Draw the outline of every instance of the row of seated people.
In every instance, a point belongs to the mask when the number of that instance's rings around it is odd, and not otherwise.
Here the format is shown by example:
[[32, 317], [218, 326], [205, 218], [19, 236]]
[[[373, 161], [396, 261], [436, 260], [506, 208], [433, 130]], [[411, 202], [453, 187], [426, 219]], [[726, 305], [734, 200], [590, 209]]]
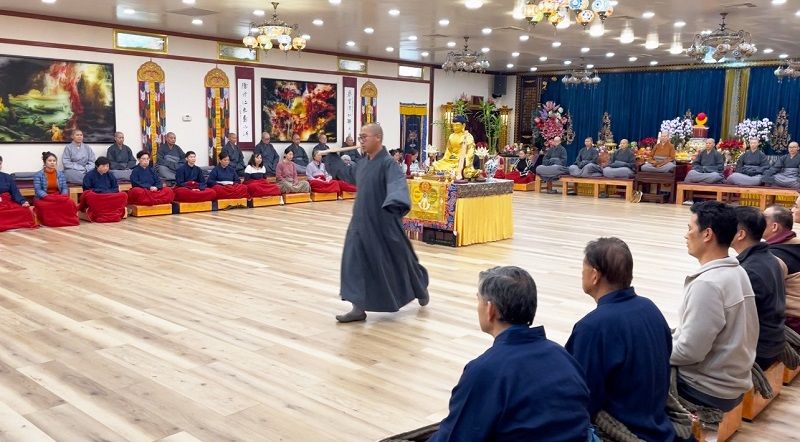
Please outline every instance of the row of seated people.
[[218, 156], [218, 163], [206, 178], [201, 168], [196, 165], [196, 154], [191, 150], [184, 155], [185, 163], [176, 170], [173, 187], [164, 186], [162, 179], [150, 164], [150, 155], [146, 150], [136, 154], [137, 164], [128, 176], [132, 188], [126, 192], [120, 192], [117, 178], [111, 171], [111, 161], [105, 157], [96, 158], [92, 169], [83, 174], [81, 195], [78, 206], [70, 199], [67, 173], [57, 169], [58, 158], [51, 152], [44, 152], [42, 156], [44, 167], [34, 175], [35, 201], [31, 212], [31, 205], [21, 194], [14, 180], [10, 175], [0, 172], [0, 211], [3, 215], [0, 221], [0, 231], [18, 228], [31, 228], [36, 226], [34, 213], [40, 224], [51, 228], [79, 225], [77, 213], [82, 212], [91, 222], [116, 222], [125, 217], [128, 205], [152, 206], [177, 202], [191, 203], [212, 201], [221, 199], [254, 198], [301, 192], [307, 193], [311, 191], [328, 193], [357, 192], [352, 184], [331, 179], [321, 162], [321, 154], [317, 153], [310, 164], [313, 175], [309, 181], [299, 180], [292, 150], [287, 147], [283, 159], [277, 168], [276, 184], [269, 182], [261, 153], [253, 154], [241, 178], [227, 154], [224, 150]]
[[726, 178], [724, 176], [724, 159], [722, 155], [716, 148], [713, 139], [707, 139], [705, 149], [699, 152], [692, 162], [692, 170], [688, 172], [685, 181], [692, 183], [706, 183], [711, 184], [722, 183], [734, 185], [751, 187], [766, 184], [772, 186], [799, 189], [800, 185], [798, 178], [798, 170], [800, 170], [800, 157], [797, 153], [800, 149], [797, 142], [791, 142], [788, 147], [788, 153], [780, 157], [770, 165], [769, 158], [759, 147], [760, 140], [751, 137], [748, 141], [749, 148], [741, 154], [736, 163], [735, 171]]
[[[766, 216], [754, 207], [735, 207], [713, 200], [692, 206], [686, 241], [687, 251], [701, 266], [685, 279], [677, 327], [671, 331], [664, 317], [652, 301], [637, 294], [632, 285], [634, 259], [627, 245], [619, 238], [599, 238], [585, 247], [581, 276], [583, 291], [596, 301], [596, 309], [577, 322], [564, 348], [546, 339], [543, 327], [532, 327], [537, 306], [537, 284], [525, 270], [515, 267], [496, 267], [479, 274], [477, 308], [481, 330], [495, 337], [491, 348], [467, 365], [450, 399], [449, 413], [428, 441], [475, 440], [543, 440], [590, 441], [594, 431], [602, 440], [691, 441], [692, 412], [707, 424], [718, 423], [722, 414], [737, 407], [754, 384], [754, 374], [798, 355], [786, 340], [785, 323], [796, 326], [797, 319], [784, 316], [799, 313], [800, 291], [795, 278], [800, 270], [800, 244], [790, 227], [800, 216], [796, 207], [793, 214], [783, 207], [771, 207]], [[633, 435], [619, 439], [626, 429]], [[761, 240], [766, 233], [772, 245]], [[731, 246], [738, 256], [728, 256]], [[707, 440], [717, 440], [710, 433]]]

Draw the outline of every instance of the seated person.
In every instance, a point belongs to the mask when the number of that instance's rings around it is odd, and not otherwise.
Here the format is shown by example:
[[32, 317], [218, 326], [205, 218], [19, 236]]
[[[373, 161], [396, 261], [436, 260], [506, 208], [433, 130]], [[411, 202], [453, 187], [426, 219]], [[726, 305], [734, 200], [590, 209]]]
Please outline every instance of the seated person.
[[785, 334], [784, 329], [786, 305], [784, 278], [776, 257], [770, 252], [768, 243], [761, 241], [767, 224], [764, 216], [757, 207], [740, 206], [735, 208], [737, 219], [738, 229], [731, 246], [738, 254], [737, 258], [742, 268], [746, 271], [754, 294], [759, 327], [755, 361], [761, 369], [766, 370], [775, 362], [784, 350], [785, 342]]
[[797, 142], [793, 141], [788, 144], [788, 154], [779, 158], [763, 176], [763, 181], [774, 186], [800, 189], [800, 180], [798, 180], [798, 172], [800, 169], [800, 155], [797, 154], [800, 147]]
[[293, 162], [294, 152], [289, 146], [284, 152], [283, 160], [278, 165], [276, 171], [276, 180], [282, 194], [291, 193], [310, 193], [310, 186], [308, 181], [303, 181], [298, 178], [297, 165]]
[[193, 203], [198, 202], [209, 202], [217, 199], [216, 192], [212, 189], [207, 188], [206, 179], [201, 168], [196, 166], [196, 154], [192, 151], [188, 151], [185, 155], [185, 163], [177, 169], [175, 179], [174, 197], [175, 202]]
[[566, 348], [581, 366], [590, 392], [589, 413], [594, 423], [601, 431], [608, 430], [596, 419], [599, 412], [604, 411], [643, 441], [672, 441], [675, 437], [672, 423], [667, 414], [667, 401], [670, 382], [670, 368], [671, 338], [668, 324], [658, 308], [648, 299], [637, 295], [632, 285], [633, 258], [628, 246], [619, 238], [601, 238], [589, 243], [584, 250], [582, 281], [583, 290], [595, 300], [597, 307], [580, 320], [574, 327]]
[[33, 213], [30, 207], [30, 203], [21, 195], [12, 176], [1, 171], [3, 162], [2, 156], [0, 156], [0, 232], [14, 229], [25, 228], [35, 228], [36, 224]]
[[576, 177], [597, 177], [602, 176], [602, 169], [599, 164], [599, 155], [598, 151], [593, 145], [593, 141], [591, 137], [587, 137], [585, 140], [585, 147], [579, 151], [574, 164], [569, 167], [569, 175]]
[[228, 133], [228, 141], [222, 149], [222, 151], [227, 153], [229, 157], [231, 165], [233, 166], [236, 171], [238, 177], [243, 178], [244, 176], [244, 171], [246, 167], [242, 150], [238, 147], [238, 136], [234, 133]]
[[326, 134], [322, 133], [318, 133], [318, 140], [319, 140], [318, 144], [313, 147], [312, 152], [312, 158], [314, 157], [315, 153], [319, 150], [327, 150], [330, 148], [327, 144], [327, 138]]
[[403, 161], [402, 149], [393, 149], [395, 150], [390, 150], [389, 152], [392, 157], [394, 161], [402, 172], [404, 175], [406, 172], [406, 166]]
[[685, 178], [685, 182], [690, 183], [709, 183], [707, 184], [721, 183], [723, 179], [724, 160], [720, 152], [716, 150], [714, 139], [710, 138], [706, 140], [705, 149], [699, 152], [692, 163], [692, 170], [688, 172]]
[[72, 133], [72, 142], [66, 145], [62, 156], [63, 161], [64, 174], [69, 184], [82, 184], [84, 176], [90, 171], [94, 169], [95, 155], [91, 148], [87, 144], [83, 143], [84, 135], [81, 129], [75, 129]]
[[759, 149], [759, 140], [756, 138], [749, 138], [749, 149], [741, 154], [737, 161], [735, 172], [730, 175], [726, 181], [727, 184], [743, 186], [761, 186], [763, 174], [769, 169], [769, 160], [766, 154]]
[[525, 184], [533, 182], [535, 179], [535, 174], [533, 170], [534, 163], [528, 158], [527, 152], [522, 148], [518, 153], [519, 158], [515, 166], [515, 170], [508, 173], [505, 177], [506, 179], [510, 179], [519, 184]]
[[106, 223], [119, 222], [126, 216], [128, 196], [125, 192], [120, 192], [117, 180], [109, 171], [110, 167], [110, 161], [101, 155], [95, 162], [95, 169], [87, 173], [83, 181], [83, 192], [80, 197], [78, 209], [86, 214], [86, 218], [91, 222]]
[[[348, 155], [354, 164], [360, 160], [365, 156], [361, 152], [361, 148], [339, 153], [340, 157], [343, 157], [344, 155]], [[357, 146], [352, 135], [348, 135], [345, 139], [342, 147], [348, 147]]]
[[534, 281], [526, 271], [517, 267], [508, 266], [489, 269], [480, 273], [477, 300], [480, 329], [494, 337], [493, 345], [483, 354], [466, 365], [458, 383], [452, 391], [448, 415], [427, 442], [516, 440], [523, 441], [589, 441], [590, 422], [588, 412], [589, 392], [584, 380], [581, 367], [561, 346], [547, 339], [543, 326], [531, 327], [537, 309], [537, 289]]
[[635, 174], [635, 166], [636, 160], [634, 152], [630, 148], [628, 139], [622, 139], [617, 150], [610, 156], [609, 163], [603, 170], [603, 176], [610, 178], [622, 178], [627, 179], [632, 178]]
[[215, 191], [218, 199], [228, 199], [249, 198], [247, 187], [242, 184], [243, 178], [239, 178], [235, 166], [231, 165], [229, 156], [225, 151], [221, 151], [218, 155], [218, 163], [210, 173], [206, 184]]
[[266, 175], [274, 178], [277, 165], [280, 160], [280, 157], [274, 147], [270, 142], [271, 138], [269, 132], [262, 132], [262, 140], [255, 146], [253, 154], [261, 154], [266, 171]]
[[309, 162], [309, 159], [307, 153], [304, 148], [300, 144], [300, 135], [295, 133], [292, 137], [292, 143], [285, 149], [291, 150], [293, 155], [292, 156], [292, 160], [296, 166], [296, 173], [301, 174], [305, 174], [305, 169]]
[[247, 188], [251, 198], [257, 198], [271, 196], [281, 196], [280, 188], [275, 184], [267, 181], [267, 170], [261, 153], [255, 152], [251, 157], [244, 172], [244, 184]]
[[350, 156], [346, 154], [340, 156], [343, 162], [346, 166], [350, 166], [354, 164]]
[[157, 153], [157, 158], [156, 165], [159, 176], [166, 181], [170, 182], [174, 182], [176, 178], [176, 171], [185, 162], [185, 155], [181, 148], [176, 143], [176, 135], [172, 132], [168, 132], [165, 137], [166, 142], [159, 146]]
[[57, 156], [50, 152], [42, 152], [43, 169], [34, 174], [34, 190], [36, 199], [34, 203], [34, 211], [40, 224], [49, 227], [59, 227], [76, 226], [81, 224], [77, 215], [78, 207], [69, 195], [69, 189], [65, 175], [57, 169]]
[[408, 176], [422, 171], [418, 159], [420, 153], [416, 150], [412, 149], [409, 153], [405, 154], [404, 161], [406, 167], [405, 174]]
[[138, 161], [138, 165], [134, 167], [130, 176], [131, 188], [128, 192], [128, 203], [131, 205], [150, 206], [167, 204], [171, 204], [174, 199], [174, 193], [172, 189], [168, 187], [164, 187], [161, 179], [158, 175], [154, 168], [150, 166], [150, 154], [146, 151], [140, 151], [136, 156]]
[[[795, 210], [795, 215], [784, 207], [775, 205], [767, 208], [764, 214], [767, 226], [763, 237], [770, 246], [770, 252], [777, 257], [784, 281], [785, 297], [785, 325], [800, 334], [800, 240], [792, 230], [795, 220], [795, 216], [800, 218], [800, 211]], [[800, 196], [794, 206], [797, 207], [800, 202]]]
[[114, 136], [115, 142], [107, 148], [106, 156], [111, 163], [110, 172], [114, 175], [117, 180], [130, 180], [132, 169], [136, 166], [137, 161], [130, 147], [124, 144], [125, 135], [121, 132], [116, 132]]
[[755, 361], [759, 327], [754, 294], [746, 272], [736, 258], [728, 256], [728, 250], [737, 232], [737, 218], [733, 207], [717, 201], [705, 201], [692, 205], [688, 232], [685, 236], [688, 253], [699, 261], [701, 267], [686, 279], [684, 286], [684, 298], [678, 312], [678, 323], [672, 334], [672, 352], [669, 363], [677, 368], [677, 390], [679, 396], [694, 405], [713, 408], [726, 412], [736, 407], [753, 384], [751, 370]]
[[542, 164], [535, 169], [537, 174], [547, 185], [547, 189], [549, 193], [558, 193], [552, 187], [552, 182], [561, 176], [569, 174], [568, 168], [566, 167], [567, 155], [566, 149], [561, 145], [562, 139], [558, 136], [553, 138], [551, 145], [547, 150], [543, 158]]
[[338, 181], [333, 180], [332, 176], [327, 173], [324, 163], [322, 163], [322, 152], [319, 150], [313, 152], [313, 156], [312, 160], [308, 165], [306, 169], [306, 174], [311, 191], [317, 193], [335, 193], [339, 194], [341, 192]]
[[658, 142], [651, 151], [651, 156], [643, 166], [642, 164], [641, 171], [646, 172], [653, 172], [668, 173], [673, 171], [676, 166], [675, 160], [676, 152], [675, 148], [670, 141], [669, 133], [665, 132], [660, 132]]

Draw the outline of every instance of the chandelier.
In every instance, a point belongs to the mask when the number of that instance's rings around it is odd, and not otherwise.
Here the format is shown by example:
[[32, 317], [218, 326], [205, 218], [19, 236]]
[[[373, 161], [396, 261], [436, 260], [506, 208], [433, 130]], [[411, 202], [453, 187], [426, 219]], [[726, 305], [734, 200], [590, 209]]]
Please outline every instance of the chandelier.
[[781, 82], [784, 78], [795, 79], [800, 78], [800, 60], [792, 60], [794, 61], [789, 61], [784, 65], [780, 66], [774, 71], [774, 75], [778, 77], [778, 81]]
[[251, 24], [250, 31], [242, 40], [244, 45], [251, 49], [261, 49], [266, 52], [275, 47], [285, 52], [291, 51], [292, 49], [300, 51], [306, 47], [306, 39], [300, 36], [292, 37], [292, 33], [297, 30], [298, 24], [291, 25], [279, 19], [277, 13], [277, 8], [280, 2], [271, 2], [273, 9], [272, 18], [259, 25]]
[[541, 0], [537, 2], [536, 0], [527, 0], [523, 10], [524, 17], [533, 26], [540, 22], [548, 22], [557, 27], [563, 23], [569, 24], [571, 10], [575, 14], [575, 20], [585, 28], [590, 23], [598, 16], [602, 23], [613, 14], [613, 8], [609, 0]]
[[456, 72], [460, 71], [482, 73], [489, 67], [489, 63], [482, 52], [474, 51], [469, 51], [468, 44], [469, 37], [464, 37], [465, 42], [464, 47], [461, 51], [449, 51], [445, 61], [442, 65], [442, 69], [446, 72]]
[[581, 85], [588, 86], [595, 86], [601, 82], [601, 79], [594, 69], [588, 69], [580, 68], [582, 69], [574, 70], [560, 79], [566, 87]]
[[729, 56], [738, 61], [748, 58], [756, 53], [756, 47], [752, 42], [750, 33], [743, 30], [740, 30], [735, 32], [727, 29], [725, 21], [727, 13], [721, 13], [722, 21], [718, 29], [708, 34], [696, 34], [692, 46], [685, 52], [691, 57], [695, 58], [696, 61], [703, 61], [707, 55], [717, 62], [721, 61], [724, 57]]

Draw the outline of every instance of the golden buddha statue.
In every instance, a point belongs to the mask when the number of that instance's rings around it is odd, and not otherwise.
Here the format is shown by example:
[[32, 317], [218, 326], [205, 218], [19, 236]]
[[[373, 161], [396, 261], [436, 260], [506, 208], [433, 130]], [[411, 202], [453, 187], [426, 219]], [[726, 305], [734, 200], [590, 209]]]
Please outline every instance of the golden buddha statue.
[[455, 116], [452, 122], [452, 134], [449, 136], [447, 145], [443, 157], [433, 164], [433, 168], [436, 172], [455, 173], [456, 179], [470, 179], [478, 175], [478, 171], [473, 168], [475, 145], [473, 137], [465, 128], [467, 120], [465, 116]]

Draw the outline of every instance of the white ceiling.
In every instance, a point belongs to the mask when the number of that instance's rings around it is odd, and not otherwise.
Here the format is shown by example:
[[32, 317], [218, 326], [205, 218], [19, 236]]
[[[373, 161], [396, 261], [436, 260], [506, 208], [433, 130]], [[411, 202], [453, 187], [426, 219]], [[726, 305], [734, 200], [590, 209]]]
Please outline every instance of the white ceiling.
[[[555, 30], [551, 24], [541, 23], [529, 32], [526, 22], [512, 17], [513, 10], [520, 7], [524, 0], [488, 0], [479, 9], [471, 10], [465, 7], [464, 0], [342, 0], [337, 6], [326, 0], [283, 0], [278, 9], [279, 17], [291, 24], [299, 23], [301, 33], [310, 35], [309, 49], [440, 64], [448, 51], [447, 43], [453, 40], [461, 48], [465, 34], [470, 36], [470, 48], [490, 47], [488, 57], [493, 71], [528, 72], [532, 66], [544, 71], [564, 68], [563, 60], [572, 60], [574, 67], [582, 63], [603, 67], [648, 66], [653, 59], [661, 64], [690, 63], [691, 59], [684, 55], [672, 55], [667, 51], [677, 34], [686, 49], [696, 32], [717, 27], [720, 12], [727, 11], [729, 28], [749, 30], [759, 51], [753, 60], [776, 59], [781, 52], [793, 57], [800, 55], [797, 31], [800, 21], [800, 0], [785, 0], [784, 4], [774, 5], [771, 0], [756, 1], [724, 0], [720, 3], [704, 0], [620, 0], [612, 17], [607, 20], [603, 37], [590, 37], [577, 23], [564, 30]], [[272, 8], [266, 0], [196, 0], [194, 5], [184, 4], [182, 0], [58, 0], [52, 5], [36, 0], [0, 0], [0, 9], [102, 22], [226, 38], [240, 39], [253, 21], [259, 22], [270, 16]], [[621, 44], [618, 36], [627, 23], [634, 29], [636, 40], [630, 44]], [[653, 51], [644, 48], [645, 35], [657, 31], [661, 46]], [[266, 10], [266, 17], [255, 17], [252, 12], [257, 9]], [[644, 11], [656, 12], [651, 20], [641, 17]], [[437, 23], [442, 17], [451, 20], [447, 27]], [[397, 17], [389, 16], [388, 11], [395, 8], [401, 12]], [[196, 17], [205, 22], [198, 27], [190, 22]], [[495, 28], [490, 35], [481, 34], [484, 27]], [[362, 31], [370, 26], [376, 30], [371, 36]], [[323, 19], [323, 26], [312, 25], [313, 19]], [[678, 20], [687, 22], [683, 28], [673, 27]], [[529, 41], [521, 42], [520, 35], [530, 35]], [[345, 46], [348, 39], [357, 43], [354, 47]], [[552, 48], [553, 41], [561, 41], [561, 47]], [[775, 50], [770, 54], [763, 53], [766, 47]], [[422, 51], [430, 51], [429, 57], [421, 57]], [[634, 63], [627, 60], [632, 56], [639, 57]], [[134, 9], [134, 14], [125, 14], [127, 8]], [[548, 56], [546, 63], [539, 60], [540, 56]], [[385, 51], [388, 46], [394, 47], [393, 53]], [[408, 40], [411, 35], [418, 36], [416, 41]], [[583, 47], [591, 49], [586, 53], [580, 52]], [[605, 56], [613, 51], [614, 57]], [[505, 67], [513, 62], [514, 68]]]

